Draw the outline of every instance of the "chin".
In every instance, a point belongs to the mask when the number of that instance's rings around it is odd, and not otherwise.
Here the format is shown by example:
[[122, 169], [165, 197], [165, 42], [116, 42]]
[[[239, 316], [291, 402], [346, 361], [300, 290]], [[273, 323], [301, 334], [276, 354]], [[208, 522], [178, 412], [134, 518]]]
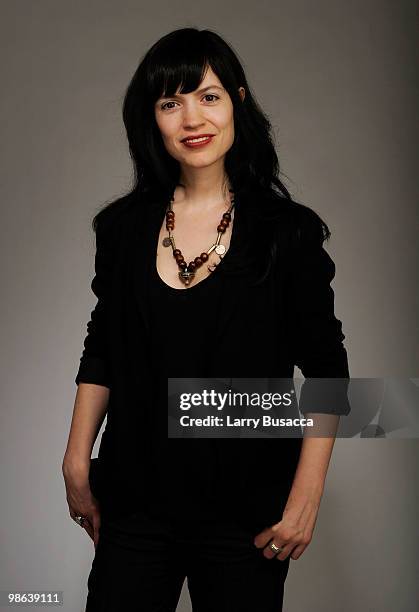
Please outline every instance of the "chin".
[[207, 159], [194, 160], [184, 159], [183, 162], [182, 162], [184, 166], [194, 168], [204, 168], [209, 166], [217, 162], [220, 158], [218, 157], [213, 157], [215, 158]]

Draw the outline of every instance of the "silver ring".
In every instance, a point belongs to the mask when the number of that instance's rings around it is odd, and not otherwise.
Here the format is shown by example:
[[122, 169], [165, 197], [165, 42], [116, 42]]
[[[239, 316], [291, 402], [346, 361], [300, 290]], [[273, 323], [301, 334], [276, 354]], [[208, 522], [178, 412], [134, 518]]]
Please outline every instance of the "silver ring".
[[82, 528], [83, 526], [83, 524], [86, 519], [86, 517], [80, 516], [75, 516], [74, 519]]
[[277, 554], [281, 552], [282, 552], [283, 548], [281, 547], [276, 546], [275, 543], [271, 543], [270, 545], [270, 549], [275, 553]]

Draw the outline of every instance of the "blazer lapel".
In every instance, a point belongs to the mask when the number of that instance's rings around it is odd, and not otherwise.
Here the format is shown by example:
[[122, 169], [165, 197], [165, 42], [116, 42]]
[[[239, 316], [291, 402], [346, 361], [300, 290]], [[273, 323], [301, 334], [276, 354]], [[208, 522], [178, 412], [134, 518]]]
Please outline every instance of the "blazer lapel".
[[157, 242], [161, 226], [165, 215], [166, 205], [160, 202], [147, 200], [144, 206], [139, 206], [134, 219], [133, 224], [132, 276], [133, 292], [140, 312], [147, 330], [149, 331], [149, 307], [147, 297], [147, 282], [152, 265], [156, 265]]

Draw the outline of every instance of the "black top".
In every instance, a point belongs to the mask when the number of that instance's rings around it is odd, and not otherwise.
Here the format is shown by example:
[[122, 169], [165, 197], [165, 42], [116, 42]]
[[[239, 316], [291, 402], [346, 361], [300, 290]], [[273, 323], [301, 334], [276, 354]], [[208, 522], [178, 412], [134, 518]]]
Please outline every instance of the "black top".
[[[90, 319], [76, 381], [108, 386], [110, 390], [106, 425], [99, 451], [103, 481], [100, 498], [104, 505], [121, 512], [121, 505], [134, 510], [149, 501], [173, 513], [188, 499], [185, 495], [176, 494], [182, 486], [197, 507], [208, 508], [207, 501], [223, 500], [222, 516], [233, 507], [240, 516], [266, 521], [278, 520], [282, 506], [286, 501], [298, 461], [301, 444], [299, 439], [168, 439], [167, 376], [198, 377], [235, 376], [233, 387], [249, 378], [292, 377], [295, 363], [306, 377], [348, 377], [348, 363], [341, 323], [334, 315], [334, 294], [330, 285], [335, 273], [334, 263], [322, 246], [323, 236], [318, 219], [306, 207], [285, 201], [280, 203], [281, 217], [278, 223], [260, 220], [258, 210], [266, 204], [264, 194], [235, 196], [236, 210], [230, 247], [217, 271], [188, 289], [169, 289], [156, 274], [155, 249], [166, 205], [152, 200], [110, 211], [97, 227], [95, 269], [92, 288], [98, 300]], [[254, 287], [253, 253], [259, 262], [265, 248], [275, 254], [275, 263], [264, 282]], [[336, 398], [327, 392], [316, 402], [322, 411], [335, 413]], [[191, 460], [191, 449], [201, 457], [207, 450], [212, 461]], [[305, 380], [301, 394], [300, 409], [312, 411], [314, 402], [303, 403]]]
[[[201, 377], [205, 372], [205, 356], [211, 343], [211, 323], [220, 301], [220, 278], [216, 271], [196, 284], [186, 289], [169, 287], [160, 277], [154, 264], [149, 273], [148, 295], [151, 317], [151, 358], [157, 382], [155, 386], [158, 391], [155, 397], [154, 408], [159, 414], [162, 427], [168, 411], [167, 377]], [[148, 508], [156, 512], [163, 512], [173, 517], [197, 516], [203, 518], [218, 516], [222, 497], [218, 487], [221, 481], [219, 459], [215, 442], [210, 438], [166, 439], [156, 435], [152, 447], [153, 483]]]

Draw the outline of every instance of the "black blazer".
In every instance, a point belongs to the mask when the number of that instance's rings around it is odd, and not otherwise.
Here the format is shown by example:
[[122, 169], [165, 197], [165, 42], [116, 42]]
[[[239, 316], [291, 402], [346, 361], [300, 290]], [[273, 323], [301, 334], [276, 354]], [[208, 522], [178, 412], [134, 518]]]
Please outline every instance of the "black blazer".
[[[155, 422], [149, 408], [156, 384], [149, 358], [149, 319], [146, 291], [147, 272], [156, 261], [157, 240], [165, 212], [165, 203], [144, 195], [139, 201], [127, 198], [104, 212], [96, 229], [95, 275], [90, 286], [98, 299], [89, 321], [76, 381], [108, 386], [110, 390], [106, 427], [101, 439], [99, 457], [102, 468], [102, 502], [132, 509], [146, 493], [152, 475], [147, 468], [147, 459], [153, 440]], [[334, 293], [330, 285], [335, 273], [335, 265], [322, 245], [323, 241], [318, 216], [308, 208], [284, 201], [284, 215], [278, 224], [264, 223], [255, 216], [258, 209], [249, 205], [256, 195], [236, 197], [235, 225], [247, 230], [255, 241], [255, 234], [263, 237], [256, 247], [261, 249], [267, 235], [272, 239], [277, 261], [262, 288], [252, 290], [238, 278], [226, 278], [225, 283], [237, 282], [236, 291], [228, 291], [220, 314], [214, 322], [214, 352], [209, 351], [203, 376], [273, 377], [292, 378], [296, 364], [305, 377], [348, 378], [349, 374], [347, 355], [343, 342], [342, 324], [334, 315]], [[228, 493], [241, 512], [258, 513], [263, 520], [275, 518], [285, 502], [298, 460], [301, 444], [298, 439], [264, 440], [219, 440]], [[250, 300], [256, 314], [262, 299], [265, 309], [256, 316], [250, 343], [244, 338], [241, 361], [236, 348], [229, 344], [227, 330], [236, 307], [240, 307], [240, 300]], [[319, 412], [335, 412], [334, 398], [326, 395]], [[160, 435], [167, 435], [167, 415], [162, 415]], [[340, 399], [340, 412], [345, 414], [347, 398]], [[257, 360], [249, 360], [249, 355], [257, 355]], [[263, 226], [264, 231], [253, 231]]]

